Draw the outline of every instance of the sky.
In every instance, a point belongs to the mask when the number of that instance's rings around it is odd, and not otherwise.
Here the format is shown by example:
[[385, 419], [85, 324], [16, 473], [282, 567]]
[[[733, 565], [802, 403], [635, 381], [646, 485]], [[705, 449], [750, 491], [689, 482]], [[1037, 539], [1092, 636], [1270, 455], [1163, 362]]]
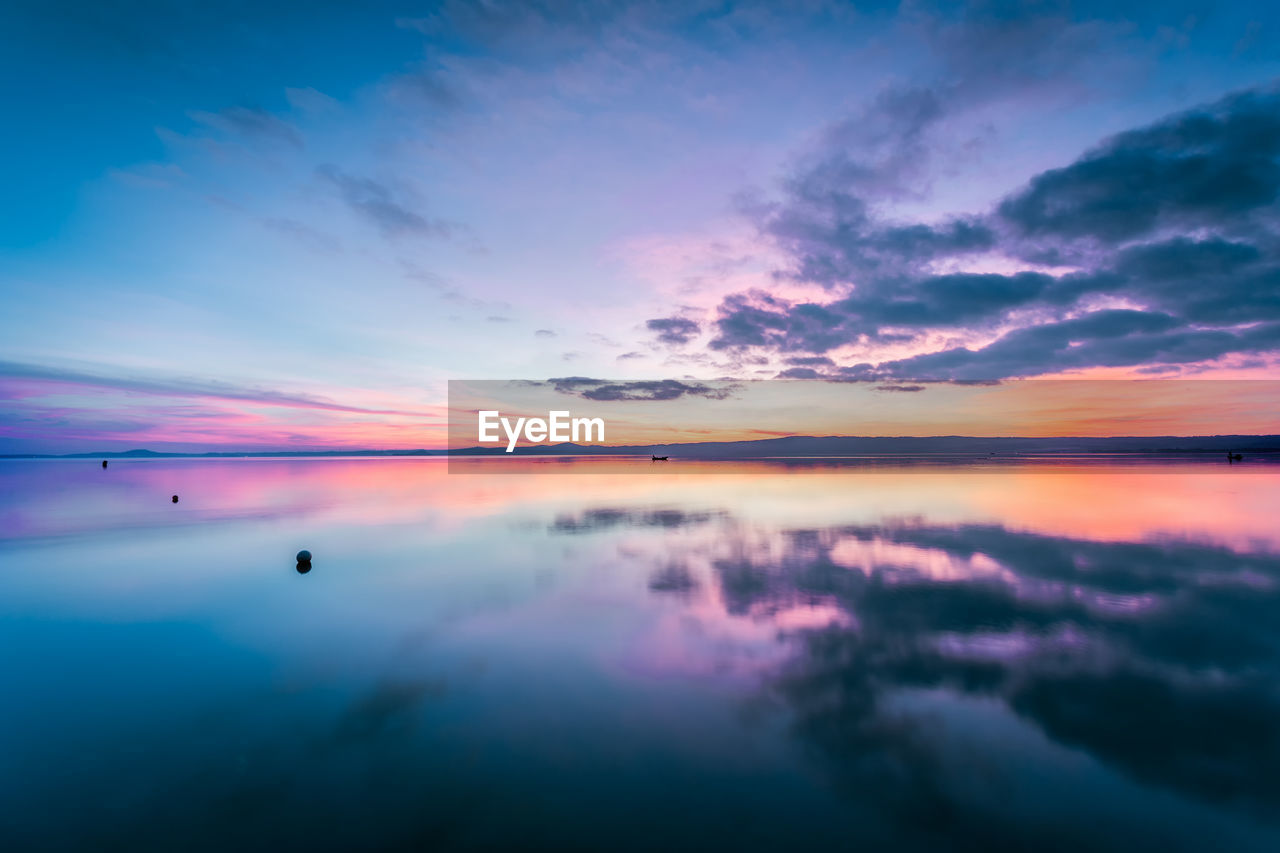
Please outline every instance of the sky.
[[417, 448], [443, 444], [448, 379], [603, 377], [625, 380], [811, 378], [888, 382], [1028, 377], [1280, 379], [1280, 8], [1265, 2], [950, 3], [504, 2], [440, 3], [18, 2], [0, 8], [0, 92], [5, 116], [0, 146], [0, 453], [126, 450]]
[[[1251, 379], [1012, 379], [978, 382], [879, 382], [812, 380], [596, 380], [583, 377], [565, 377], [550, 381], [508, 380], [451, 380], [448, 384], [448, 447], [459, 451], [487, 444], [497, 448], [556, 443], [567, 439], [524, 435], [519, 418], [548, 420], [557, 411], [560, 431], [580, 444], [646, 445], [659, 454], [665, 446], [691, 442], [759, 440], [787, 436], [908, 436], [1057, 437], [1272, 435], [1280, 421], [1280, 381]], [[573, 419], [599, 419], [604, 436], [583, 430], [577, 440], [569, 433]], [[481, 436], [481, 412], [499, 413], [486, 416], [488, 439]]]

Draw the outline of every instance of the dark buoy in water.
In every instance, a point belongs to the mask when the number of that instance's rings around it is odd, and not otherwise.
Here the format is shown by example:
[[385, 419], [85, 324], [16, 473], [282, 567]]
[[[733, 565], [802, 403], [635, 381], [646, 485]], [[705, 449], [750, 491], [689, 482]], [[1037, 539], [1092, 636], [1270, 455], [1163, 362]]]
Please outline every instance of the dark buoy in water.
[[174, 502], [175, 504], [179, 502], [179, 496], [177, 495], [173, 495], [171, 499], [173, 504]]
[[296, 556], [297, 563], [310, 563], [312, 559], [312, 555], [310, 551], [304, 549], [298, 552]]
[[306, 574], [311, 571], [312, 567], [310, 562], [299, 561], [296, 565], [296, 571], [300, 574]]
[[102, 462], [102, 468], [104, 468], [104, 469], [108, 467], [108, 463], [105, 459]]

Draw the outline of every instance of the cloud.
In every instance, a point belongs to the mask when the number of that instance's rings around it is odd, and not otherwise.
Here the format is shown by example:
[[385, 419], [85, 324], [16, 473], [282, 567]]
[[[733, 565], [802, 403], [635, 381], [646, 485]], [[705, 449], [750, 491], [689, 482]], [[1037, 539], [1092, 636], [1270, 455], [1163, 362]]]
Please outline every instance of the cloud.
[[336, 187], [340, 196], [347, 206], [373, 224], [387, 237], [396, 237], [408, 234], [431, 237], [450, 237], [457, 228], [457, 224], [441, 219], [428, 219], [396, 199], [395, 194], [389, 187], [372, 179], [347, 174], [331, 163], [317, 167], [316, 175]]
[[557, 392], [597, 401], [646, 401], [673, 400], [685, 396], [693, 396], [713, 400], [728, 399], [736, 388], [734, 383], [683, 382], [678, 380], [646, 380], [623, 382], [612, 382], [581, 377], [566, 377], [547, 380]]
[[1042, 273], [1026, 272], [1012, 275], [961, 273], [874, 282], [837, 301], [825, 303], [793, 303], [760, 291], [729, 295], [719, 306], [718, 335], [710, 344], [714, 350], [761, 346], [781, 351], [821, 353], [852, 342], [898, 343], [912, 339], [911, 329], [970, 328], [979, 323], [993, 324], [1014, 309], [1049, 304], [1065, 305], [1085, 293], [1099, 291], [1106, 284], [1089, 276], [1073, 275], [1056, 278]]
[[553, 338], [557, 336], [557, 333], [548, 329], [539, 329], [534, 332], [535, 337], [544, 338]]
[[686, 344], [699, 334], [701, 330], [700, 326], [696, 321], [679, 317], [649, 319], [646, 323], [646, 327], [650, 330], [658, 333], [657, 338], [662, 343], [675, 346]]
[[0, 361], [0, 379], [7, 379], [62, 383], [86, 387], [103, 388], [160, 396], [212, 398], [243, 401], [294, 408], [313, 409], [360, 414], [422, 416], [421, 412], [369, 408], [347, 405], [314, 395], [277, 391], [212, 380], [141, 375], [109, 375], [69, 369]]
[[595, 332], [587, 332], [587, 339], [599, 345], [614, 348], [621, 348], [622, 344], [605, 335]]
[[1189, 328], [1168, 314], [1119, 309], [1093, 312], [1082, 317], [1018, 329], [977, 350], [956, 348], [873, 365], [859, 364], [841, 370], [842, 376], [865, 379], [892, 377], [907, 379], [979, 379], [1040, 374], [1085, 367], [1121, 367], [1158, 363], [1167, 365], [1190, 364], [1212, 360], [1229, 354], [1267, 352], [1280, 348], [1280, 321], [1237, 330]]
[[341, 107], [337, 100], [311, 87], [302, 87], [298, 88], [286, 87], [284, 93], [287, 100], [293, 109], [305, 113], [318, 114], [335, 113], [340, 111]]
[[917, 269], [937, 257], [989, 249], [996, 238], [988, 226], [976, 218], [959, 218], [934, 224], [886, 222], [876, 213], [884, 201], [919, 197], [928, 173], [930, 135], [945, 113], [938, 93], [923, 88], [898, 88], [885, 91], [864, 110], [827, 128], [816, 146], [795, 165], [785, 182], [783, 200], [773, 203], [747, 197], [742, 206], [761, 232], [788, 255], [793, 266], [781, 274], [786, 278], [834, 287], [865, 274], [890, 275]]
[[884, 213], [893, 202], [925, 200], [939, 171], [971, 167], [986, 122], [979, 119], [976, 131], [964, 123], [983, 110], [1000, 109], [1031, 99], [1042, 101], [1087, 93], [1092, 85], [1115, 86], [1104, 74], [1127, 54], [1117, 49], [1100, 58], [1098, 44], [1120, 45], [1125, 39], [1124, 27], [1097, 20], [1075, 20], [1066, 4], [1024, 4], [977, 2], [963, 4], [910, 4], [899, 11], [903, 36], [919, 44], [919, 53], [927, 58], [924, 82], [891, 82], [859, 109], [825, 127], [815, 144], [791, 164], [780, 201], [770, 202], [746, 195], [743, 208], [764, 235], [786, 252], [792, 262], [781, 277], [837, 288], [870, 275], [885, 277], [921, 271], [936, 259], [987, 251], [997, 245], [999, 235], [984, 216], [951, 216], [928, 222], [896, 222]]
[[188, 114], [196, 122], [224, 133], [254, 140], [282, 143], [301, 150], [305, 146], [301, 133], [291, 124], [268, 112], [259, 108], [235, 106], [217, 112], [193, 111]]
[[141, 163], [124, 169], [113, 169], [108, 172], [113, 178], [134, 186], [154, 189], [172, 187], [186, 179], [189, 175], [177, 164], [153, 163]]
[[337, 237], [322, 232], [300, 221], [285, 217], [269, 217], [262, 220], [262, 224], [270, 230], [288, 237], [313, 252], [321, 254], [332, 254], [341, 252], [341, 242]]
[[[1274, 207], [1280, 187], [1280, 94], [1274, 88], [1243, 92], [1152, 125], [1115, 136], [1069, 166], [1038, 174], [1029, 185], [999, 204], [998, 217], [1029, 238], [1046, 238], [1054, 244], [1077, 239], [1094, 240], [1108, 246], [1174, 229], [1184, 232], [1203, 227], [1234, 229], [1244, 224], [1254, 214]], [[1267, 218], [1274, 222], [1274, 209]]]
[[[849, 186], [864, 186], [858, 170], [806, 171], [803, 186], [767, 212], [761, 222], [796, 265], [782, 274], [823, 285], [834, 297], [824, 301], [790, 301], [759, 290], [728, 295], [718, 306], [711, 348], [743, 354], [754, 349], [822, 358], [843, 347], [917, 349], [917, 355], [839, 366], [789, 357], [783, 376], [994, 379], [1086, 368], [1197, 364], [1235, 354], [1255, 354], [1280, 349], [1280, 214], [1280, 91], [1272, 87], [1243, 92], [1108, 139], [1066, 167], [1043, 172], [984, 214], [939, 224], [886, 225], [871, 215], [860, 195], [842, 196]], [[1031, 268], [1008, 272], [940, 272], [935, 267], [982, 251]], [[946, 334], [986, 340], [978, 345], [934, 349]]]
[[435, 112], [447, 114], [462, 108], [468, 100], [454, 74], [443, 68], [423, 66], [410, 73], [400, 76], [393, 81], [390, 91], [393, 98], [415, 106], [423, 106]]
[[[922, 3], [906, 9], [929, 53], [941, 65], [940, 83], [952, 98], [969, 102], [1003, 98], [1035, 92], [1038, 97], [1086, 90], [1090, 84], [1116, 84], [1112, 69], [1131, 61], [1124, 48], [1138, 48], [1136, 43], [1124, 44], [1133, 28], [1125, 16], [1113, 23], [1099, 15], [1083, 20], [1072, 17], [1071, 3], [1055, 0], [1033, 4], [998, 0], [978, 0], [965, 3]], [[1111, 50], [1098, 50], [1105, 43]]]

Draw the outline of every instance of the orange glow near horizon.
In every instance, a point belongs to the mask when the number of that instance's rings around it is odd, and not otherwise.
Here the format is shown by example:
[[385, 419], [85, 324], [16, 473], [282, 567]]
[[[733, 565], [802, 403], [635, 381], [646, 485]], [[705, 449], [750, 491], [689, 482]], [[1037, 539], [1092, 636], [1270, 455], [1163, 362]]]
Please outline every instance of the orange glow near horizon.
[[745, 441], [789, 435], [836, 436], [939, 436], [1099, 437], [1120, 436], [1266, 435], [1280, 432], [1280, 380], [1088, 380], [1014, 380], [995, 384], [913, 383], [845, 383], [799, 380], [707, 383], [725, 393], [724, 399], [685, 394], [674, 400], [641, 401], [589, 400], [542, 386], [497, 382], [451, 383], [450, 446], [456, 449], [477, 446], [476, 411], [495, 410], [509, 417], [546, 417], [551, 410], [569, 410], [573, 416], [600, 417], [608, 424], [604, 445], [655, 445], [715, 441]]
[[142, 392], [125, 396], [66, 383], [23, 382], [8, 388], [39, 415], [0, 425], [0, 438], [18, 442], [60, 441], [54, 452], [91, 452], [143, 448], [162, 451], [306, 451], [456, 449], [477, 446], [474, 411], [489, 407], [511, 416], [545, 417], [550, 410], [569, 410], [574, 416], [603, 417], [608, 427], [604, 444], [652, 446], [719, 441], [747, 441], [786, 436], [1053, 436], [1260, 435], [1280, 433], [1280, 380], [1109, 380], [1054, 379], [1010, 381], [989, 385], [937, 383], [841, 383], [803, 380], [707, 381], [703, 384], [729, 389], [723, 400], [684, 394], [677, 399], [652, 401], [598, 401], [555, 391], [544, 385], [501, 382], [452, 383], [450, 404], [427, 403], [379, 394], [328, 394], [283, 401], [208, 395], [197, 398]]
[[[130, 511], [133, 489], [148, 508], [158, 493], [181, 492], [183, 510], [211, 518], [252, 516], [258, 509], [280, 508], [321, 519], [333, 511], [375, 524], [409, 524], [451, 529], [499, 513], [548, 518], [590, 507], [683, 507], [729, 514], [739, 521], [768, 529], [809, 528], [926, 516], [940, 524], [999, 522], [1015, 530], [1101, 541], [1141, 541], [1165, 536], [1249, 548], [1261, 543], [1280, 549], [1274, 509], [1280, 505], [1280, 468], [1269, 465], [1051, 462], [1014, 465], [786, 465], [757, 461], [682, 461], [657, 471], [646, 462], [581, 459], [554, 463], [538, 458], [509, 460], [510, 466], [488, 466], [480, 459], [475, 474], [450, 473], [450, 463], [441, 457], [301, 460], [257, 459], [218, 461], [167, 460], [112, 463], [113, 480], [122, 489], [117, 503], [97, 503], [92, 513], [63, 495], [50, 493], [14, 508], [11, 529], [38, 536], [64, 532], [59, 525], [110, 525], [112, 513]], [[341, 508], [316, 496], [343, 495]]]

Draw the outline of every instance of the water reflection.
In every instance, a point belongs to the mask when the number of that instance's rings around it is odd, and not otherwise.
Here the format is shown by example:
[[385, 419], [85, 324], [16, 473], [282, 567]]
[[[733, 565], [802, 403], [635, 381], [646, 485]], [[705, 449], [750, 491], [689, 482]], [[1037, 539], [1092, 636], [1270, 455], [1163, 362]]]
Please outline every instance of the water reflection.
[[652, 527], [668, 529], [706, 523], [719, 514], [710, 512], [686, 512], [676, 509], [633, 510], [609, 507], [589, 509], [577, 515], [563, 515], [557, 518], [550, 529], [556, 533], [578, 533], [593, 532], [620, 527], [632, 527], [637, 528]]
[[[727, 614], [766, 618], [801, 604], [829, 606], [845, 617], [796, 634], [796, 653], [771, 675], [772, 690], [795, 714], [795, 732], [819, 748], [844, 783], [900, 812], [914, 825], [946, 827], [975, 816], [961, 807], [968, 794], [945, 789], [925, 712], [907, 713], [893, 702], [902, 691], [942, 690], [957, 696], [993, 698], [1062, 745], [1080, 749], [1141, 781], [1270, 819], [1280, 814], [1280, 564], [1275, 555], [1176, 542], [1110, 543], [1024, 533], [990, 525], [942, 526], [916, 523], [784, 531], [778, 551], [729, 536], [709, 565]], [[655, 572], [650, 590], [683, 592], [697, 583], [672, 584], [670, 567]]]
[[[708, 473], [555, 475], [453, 476], [432, 460], [122, 461], [104, 472], [93, 463], [0, 463], [0, 645], [16, 652], [0, 659], [9, 701], [0, 702], [0, 845], [8, 849], [195, 849], [271, 843], [315, 849], [652, 849], [659, 847], [946, 849], [1280, 849], [1280, 541], [1272, 518], [1280, 504], [1280, 467], [1063, 464], [862, 468], [732, 463]], [[303, 583], [280, 564], [302, 544], [325, 560]], [[81, 803], [75, 823], [60, 818], [66, 801]]]

